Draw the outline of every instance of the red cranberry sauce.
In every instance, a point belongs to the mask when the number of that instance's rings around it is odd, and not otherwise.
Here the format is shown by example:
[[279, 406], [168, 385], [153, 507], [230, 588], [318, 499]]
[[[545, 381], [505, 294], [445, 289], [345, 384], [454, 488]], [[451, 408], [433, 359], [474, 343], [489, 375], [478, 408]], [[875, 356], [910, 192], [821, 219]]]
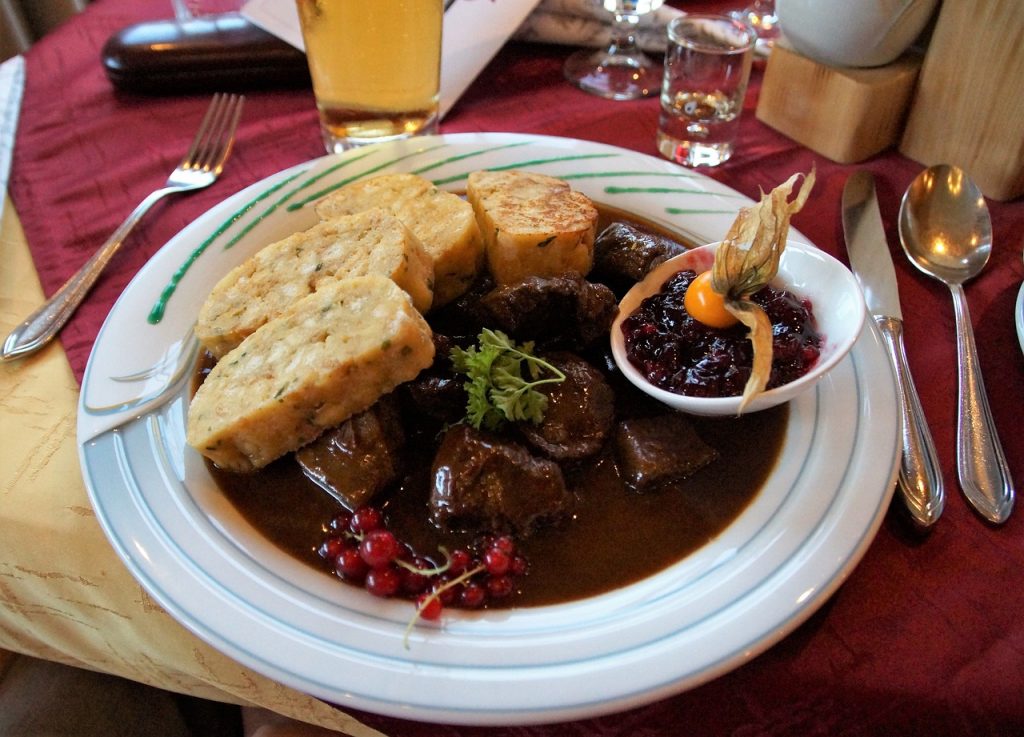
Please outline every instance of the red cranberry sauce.
[[[627, 355], [631, 363], [655, 386], [679, 394], [702, 397], [726, 397], [741, 395], [751, 372], [753, 349], [747, 337], [747, 328], [741, 324], [725, 329], [709, 327], [691, 317], [684, 308], [684, 296], [696, 273], [686, 269], [670, 277], [658, 293], [645, 299], [636, 311], [621, 323]], [[773, 360], [768, 389], [788, 383], [807, 373], [819, 358], [821, 336], [817, 333], [811, 304], [784, 290], [777, 290], [769, 286], [754, 294], [751, 299], [765, 310], [773, 327]]]

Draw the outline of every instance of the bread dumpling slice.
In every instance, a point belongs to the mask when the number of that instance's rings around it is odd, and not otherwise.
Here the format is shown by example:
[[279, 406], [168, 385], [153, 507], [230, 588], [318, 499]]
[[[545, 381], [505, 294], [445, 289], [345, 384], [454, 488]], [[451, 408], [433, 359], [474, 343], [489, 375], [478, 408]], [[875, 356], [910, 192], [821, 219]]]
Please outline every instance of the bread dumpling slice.
[[331, 219], [266, 246], [226, 275], [214, 288], [200, 310], [195, 332], [202, 345], [216, 357], [221, 357], [237, 346], [250, 334], [323, 285], [345, 277], [375, 274], [389, 278], [409, 294], [415, 307], [421, 312], [428, 310], [432, 302], [433, 266], [420, 241], [395, 216], [383, 209], [375, 208], [353, 215]]
[[439, 189], [429, 180], [414, 174], [399, 173], [382, 175], [350, 183], [318, 202], [315, 208], [318, 215], [325, 219], [362, 211], [372, 207], [380, 207], [388, 210], [402, 221], [422, 243], [434, 263], [434, 307], [442, 306], [466, 292], [478, 275], [483, 265], [483, 242], [472, 207], [458, 195]]
[[433, 362], [434, 346], [430, 327], [405, 292], [384, 276], [372, 275], [335, 280], [295, 303], [289, 310], [260, 327], [214, 366], [192, 399], [188, 411], [187, 442], [221, 468], [237, 472], [252, 472], [316, 439], [323, 431], [366, 409], [398, 385], [409, 380]]
[[566, 181], [540, 174], [514, 170], [504, 171], [477, 171], [470, 174], [468, 180], [467, 197], [474, 210], [484, 239], [487, 263], [493, 278], [500, 284], [513, 283], [530, 276], [550, 277], [572, 271], [584, 277], [592, 268], [598, 213], [586, 195], [573, 191]]

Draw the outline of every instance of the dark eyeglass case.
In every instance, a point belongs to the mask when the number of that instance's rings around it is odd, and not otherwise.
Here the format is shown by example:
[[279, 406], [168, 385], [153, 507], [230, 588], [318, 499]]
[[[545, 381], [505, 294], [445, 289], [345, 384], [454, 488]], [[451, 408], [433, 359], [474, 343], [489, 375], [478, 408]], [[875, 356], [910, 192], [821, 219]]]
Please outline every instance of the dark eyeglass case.
[[150, 21], [126, 27], [109, 38], [102, 50], [102, 61], [107, 77], [116, 88], [134, 92], [160, 94], [309, 86], [310, 80], [305, 55], [299, 50], [256, 26], [238, 14], [224, 14], [179, 22], [172, 20]]

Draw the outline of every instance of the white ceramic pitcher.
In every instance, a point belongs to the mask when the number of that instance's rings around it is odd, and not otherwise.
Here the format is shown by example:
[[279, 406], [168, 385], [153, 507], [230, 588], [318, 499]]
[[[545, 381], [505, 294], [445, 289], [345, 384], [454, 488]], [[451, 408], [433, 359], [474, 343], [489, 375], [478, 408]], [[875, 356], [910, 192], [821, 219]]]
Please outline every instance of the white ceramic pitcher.
[[833, 66], [867, 67], [884, 65], [894, 60], [918, 38], [934, 12], [938, 0], [777, 0], [776, 9], [782, 34], [796, 51], [816, 61]]

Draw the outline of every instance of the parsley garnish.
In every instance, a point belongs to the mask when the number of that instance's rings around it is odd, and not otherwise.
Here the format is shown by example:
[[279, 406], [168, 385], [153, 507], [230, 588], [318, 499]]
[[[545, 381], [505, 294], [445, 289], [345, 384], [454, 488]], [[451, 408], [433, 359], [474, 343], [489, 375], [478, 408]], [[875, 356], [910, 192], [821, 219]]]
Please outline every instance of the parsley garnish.
[[[565, 381], [565, 374], [548, 362], [532, 354], [534, 343], [530, 341], [518, 345], [503, 332], [485, 329], [478, 335], [478, 344], [467, 349], [453, 348], [450, 355], [455, 370], [468, 376], [464, 385], [468, 395], [466, 420], [477, 429], [497, 430], [505, 421], [530, 421], [537, 425], [542, 421], [547, 407], [548, 397], [536, 389], [541, 385]], [[524, 363], [527, 377], [523, 375]]]

